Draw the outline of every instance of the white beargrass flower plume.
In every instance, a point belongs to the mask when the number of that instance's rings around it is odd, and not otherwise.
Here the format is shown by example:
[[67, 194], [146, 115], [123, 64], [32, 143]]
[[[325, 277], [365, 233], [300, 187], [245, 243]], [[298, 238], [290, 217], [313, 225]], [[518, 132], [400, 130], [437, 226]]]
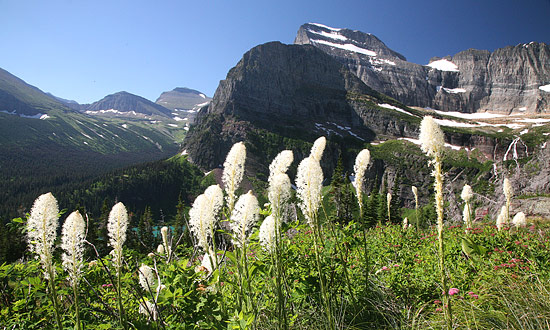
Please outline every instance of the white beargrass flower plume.
[[276, 245], [276, 234], [277, 232], [276, 227], [276, 223], [275, 219], [272, 215], [268, 215], [270, 216], [266, 217], [260, 227], [259, 233], [259, 237], [260, 243], [265, 250], [270, 253], [274, 253]]
[[473, 197], [473, 193], [472, 189], [468, 184], [464, 185], [463, 189], [461, 193], [461, 198], [464, 200], [465, 204], [463, 214], [463, 219], [466, 226], [466, 228], [472, 228], [471, 207], [470, 201], [471, 201]]
[[318, 161], [311, 157], [306, 157], [298, 166], [296, 179], [297, 195], [300, 201], [299, 205], [309, 225], [313, 228], [317, 225], [317, 213], [321, 203], [321, 193], [323, 177], [323, 173], [320, 165]]
[[206, 189], [204, 193], [198, 196], [195, 200], [189, 212], [190, 218], [189, 224], [191, 232], [194, 234], [197, 240], [196, 246], [201, 247], [206, 252], [213, 250], [214, 246], [208, 241], [213, 239], [213, 233], [217, 220], [217, 216], [223, 204], [223, 193], [221, 189], [218, 185], [212, 185]]
[[286, 173], [289, 167], [292, 163], [294, 159], [292, 150], [284, 150], [277, 155], [272, 162], [269, 167], [270, 174], [268, 179], [268, 183], [271, 184], [271, 182], [276, 175]]
[[408, 219], [406, 216], [403, 220], [403, 230], [409, 229], [408, 228], [409, 226]]
[[502, 206], [502, 207], [499, 214], [497, 218], [496, 224], [497, 228], [499, 231], [506, 225], [508, 221], [507, 216], [507, 211], [506, 206]]
[[506, 217], [508, 222], [510, 218], [510, 210], [511, 200], [513, 196], [513, 189], [511, 184], [508, 178], [505, 178], [503, 182], [503, 190], [506, 200]]
[[255, 197], [250, 190], [248, 193], [240, 196], [231, 215], [230, 227], [233, 233], [233, 244], [238, 247], [242, 247], [247, 242], [248, 236], [257, 220], [258, 220], [260, 208], [256, 197]]
[[246, 155], [246, 149], [243, 142], [239, 142], [234, 144], [228, 154], [224, 163], [224, 168], [222, 176], [222, 179], [227, 196], [228, 207], [230, 212], [232, 212], [235, 202], [235, 193], [242, 180], [244, 175]]
[[326, 144], [326, 139], [324, 136], [320, 136], [314, 143], [311, 149], [310, 153], [310, 157], [314, 159], [319, 162], [322, 158]]
[[126, 239], [128, 223], [128, 216], [127, 211], [123, 203], [120, 202], [114, 205], [109, 215], [107, 227], [108, 231], [109, 240], [109, 244], [114, 250], [114, 262], [117, 267], [118, 268], [122, 267], [122, 249]]
[[163, 244], [159, 244], [157, 248], [157, 252], [159, 255], [163, 255], [165, 252], [165, 250]]
[[54, 307], [57, 324], [59, 329], [63, 328], [61, 320], [55, 283], [55, 270], [52, 257], [54, 248], [54, 244], [57, 234], [59, 211], [57, 201], [51, 192], [39, 196], [35, 201], [31, 210], [29, 218], [27, 220], [27, 237], [31, 252], [38, 254], [42, 266], [44, 271], [44, 277], [49, 280], [48, 283], [51, 298], [54, 303]]
[[48, 279], [55, 274], [52, 264], [52, 256], [54, 248], [54, 242], [57, 236], [58, 218], [59, 211], [57, 201], [51, 193], [47, 193], [38, 197], [35, 201], [31, 210], [30, 215], [27, 221], [27, 238], [31, 252], [38, 254], [44, 271], [44, 277]]
[[355, 161], [354, 168], [354, 173], [355, 179], [354, 183], [355, 189], [360, 211], [360, 215], [362, 218], [363, 210], [363, 188], [364, 178], [365, 172], [370, 162], [370, 151], [367, 149], [363, 149], [357, 156]]
[[151, 320], [156, 321], [157, 321], [158, 317], [158, 311], [155, 304], [149, 300], [145, 300], [145, 301], [140, 302], [139, 309], [140, 310], [138, 310], [140, 314], [148, 315]]
[[271, 204], [272, 214], [274, 214], [278, 223], [281, 224], [281, 216], [283, 212], [283, 206], [287, 203], [291, 196], [291, 186], [290, 179], [286, 173], [280, 173], [273, 176], [268, 189], [268, 198]]
[[152, 292], [155, 288], [155, 276], [154, 271], [150, 266], [143, 264], [142, 264], [139, 269], [139, 282], [144, 291], [148, 292], [150, 291]]
[[163, 226], [161, 229], [161, 235], [163, 243], [164, 249], [165, 254], [166, 252], [167, 258], [167, 262], [169, 262], [171, 257], [171, 242], [169, 241], [168, 232], [169, 230], [167, 226]]
[[514, 217], [512, 221], [515, 227], [524, 227], [527, 225], [526, 218], [524, 212], [518, 212]]
[[[441, 157], [444, 146], [444, 136], [440, 127], [431, 116], [425, 116], [421, 123], [419, 139], [421, 143], [421, 150], [428, 155], [431, 159], [429, 163], [435, 167], [432, 173], [434, 177], [435, 196], [438, 226], [439, 256], [439, 261], [440, 275], [443, 292], [447, 292], [447, 284], [444, 265], [444, 253], [443, 230], [443, 175], [441, 167]], [[446, 294], [443, 297], [443, 304], [447, 306], [445, 310], [445, 317], [448, 330], [452, 330], [452, 319], [451, 302]]]
[[74, 211], [68, 216], [63, 225], [62, 230], [62, 241], [61, 246], [64, 251], [62, 256], [63, 268], [67, 271], [71, 285], [75, 285], [78, 284], [80, 278], [83, 262], [85, 231], [85, 222], [79, 211]]

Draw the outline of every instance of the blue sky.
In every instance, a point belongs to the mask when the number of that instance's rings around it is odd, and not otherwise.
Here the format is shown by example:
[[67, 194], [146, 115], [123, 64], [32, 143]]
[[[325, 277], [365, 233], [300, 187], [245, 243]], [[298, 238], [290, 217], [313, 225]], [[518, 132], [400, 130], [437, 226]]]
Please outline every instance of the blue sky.
[[403, 1], [391, 0], [380, 1], [360, 0], [271, 1], [255, 0], [142, 1], [20, 0], [0, 0], [0, 67], [47, 92], [83, 103], [90, 103], [110, 94], [123, 90], [154, 100], [164, 91], [179, 87], [191, 87], [212, 96], [219, 82], [249, 49], [259, 44], [275, 40], [291, 44], [300, 25], [307, 22], [315, 22], [338, 28], [350, 28], [374, 34], [394, 50], [404, 55], [410, 61], [426, 65], [431, 57], [450, 55], [469, 48], [492, 50], [510, 45], [535, 41], [550, 43], [550, 0], [466, 0], [462, 1], [432, 0]]

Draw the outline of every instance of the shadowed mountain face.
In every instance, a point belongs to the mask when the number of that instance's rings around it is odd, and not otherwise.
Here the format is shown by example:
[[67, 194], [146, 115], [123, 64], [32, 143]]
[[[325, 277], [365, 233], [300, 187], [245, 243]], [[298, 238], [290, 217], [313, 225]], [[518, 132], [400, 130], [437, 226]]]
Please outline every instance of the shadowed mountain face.
[[507, 113], [515, 112], [550, 113], [550, 46], [543, 43], [531, 43], [497, 49], [493, 52], [471, 49], [443, 58], [432, 58], [429, 64], [424, 66], [406, 61], [405, 57], [387, 47], [382, 41], [370, 34], [347, 29], [337, 29], [318, 24], [311, 23], [300, 26], [294, 44], [310, 44], [329, 54], [347, 67], [371, 88], [394, 98], [410, 106], [428, 107], [448, 111], [474, 112], [487, 111]]
[[[417, 128], [418, 118], [386, 108], [380, 108], [380, 103], [405, 108], [402, 104], [371, 89], [336, 60], [313, 46], [285, 45], [278, 42], [271, 42], [254, 48], [247, 52], [235, 67], [230, 70], [225, 80], [221, 81], [209, 106], [201, 111], [197, 119], [197, 123], [186, 138], [184, 147], [193, 161], [205, 169], [210, 169], [222, 164], [225, 156], [232, 144], [238, 141], [256, 142], [261, 143], [266, 142], [253, 138], [258, 134], [275, 134], [281, 139], [285, 138], [311, 142], [318, 136], [332, 134], [343, 139], [370, 141], [376, 135], [405, 136], [413, 134]], [[265, 163], [265, 159], [251, 159], [253, 164]], [[267, 155], [250, 155], [259, 158]]]
[[189, 110], [206, 105], [211, 99], [204, 94], [196, 90], [185, 88], [178, 87], [171, 91], [163, 92], [156, 101], [156, 103], [165, 107], [172, 110]]

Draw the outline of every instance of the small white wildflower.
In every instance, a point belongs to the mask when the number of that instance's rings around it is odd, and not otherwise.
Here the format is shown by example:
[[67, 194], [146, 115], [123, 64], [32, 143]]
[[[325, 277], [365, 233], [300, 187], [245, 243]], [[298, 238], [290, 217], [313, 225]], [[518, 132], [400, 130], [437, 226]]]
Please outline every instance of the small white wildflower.
[[161, 229], [161, 235], [164, 247], [164, 251], [168, 254], [168, 257], [171, 253], [171, 247], [168, 240], [168, 228], [167, 226], [163, 226]]
[[69, 275], [69, 280], [72, 285], [77, 284], [81, 274], [82, 262], [84, 251], [85, 227], [85, 222], [78, 210], [70, 214], [65, 221], [62, 228], [62, 242], [61, 246], [64, 251], [62, 257], [63, 263], [63, 267]]
[[524, 227], [527, 225], [526, 218], [524, 212], [518, 212], [514, 217], [512, 221], [515, 227]]
[[49, 279], [49, 271], [54, 272], [52, 265], [52, 256], [54, 248], [54, 242], [57, 236], [58, 218], [59, 211], [57, 201], [51, 193], [47, 193], [38, 197], [35, 201], [31, 210], [30, 215], [27, 221], [27, 238], [31, 252], [38, 254], [43, 268], [45, 278]]
[[108, 231], [109, 240], [109, 244], [113, 249], [114, 262], [118, 269], [122, 267], [122, 248], [124, 243], [126, 239], [126, 233], [128, 225], [128, 215], [125, 207], [123, 203], [120, 202], [114, 205], [109, 215], [107, 227]]
[[139, 269], [139, 282], [143, 289], [147, 292], [151, 291], [155, 289], [155, 277], [154, 270], [150, 267], [144, 264], [143, 263]]
[[322, 158], [324, 150], [326, 146], [326, 139], [324, 136], [320, 136], [314, 143], [311, 149], [310, 153], [310, 157], [314, 159], [319, 162]]
[[228, 154], [224, 163], [224, 168], [222, 176], [222, 179], [227, 196], [228, 206], [230, 210], [233, 208], [235, 201], [235, 193], [242, 180], [244, 175], [246, 155], [246, 149], [243, 142], [239, 142], [234, 144]]
[[421, 147], [422, 151], [426, 153], [430, 157], [439, 157], [444, 147], [444, 136], [442, 131], [440, 127], [434, 120], [431, 116], [425, 116], [422, 121], [421, 124], [419, 139], [421, 143]]
[[506, 206], [503, 206], [501, 209], [499, 214], [497, 218], [496, 225], [499, 231], [507, 224], [507, 213]]
[[319, 162], [313, 158], [309, 157], [302, 160], [298, 167], [296, 179], [297, 195], [300, 200], [299, 206], [311, 227], [314, 227], [317, 216], [317, 212], [321, 202], [321, 193], [323, 177], [323, 173]]
[[152, 252], [151, 252], [146, 255], [150, 258], [154, 258], [155, 256], [156, 255]]
[[406, 216], [403, 220], [403, 229], [406, 230], [409, 226], [408, 219]]
[[165, 252], [164, 246], [163, 244], [159, 244], [157, 248], [157, 252], [159, 255], [163, 255]]
[[275, 249], [276, 239], [276, 222], [274, 217], [271, 215], [266, 217], [260, 227], [259, 233], [259, 237], [260, 243], [264, 249], [270, 253], [273, 253]]
[[250, 190], [248, 193], [240, 196], [231, 215], [230, 224], [233, 234], [233, 244], [239, 247], [246, 243], [248, 236], [259, 217], [259, 205], [256, 197], [255, 197]]
[[361, 210], [363, 205], [362, 201], [362, 197], [364, 177], [365, 172], [369, 164], [370, 160], [370, 151], [367, 149], [363, 149], [357, 156], [355, 162], [354, 169], [354, 173], [355, 179], [354, 184], [359, 205]]
[[416, 202], [418, 199], [418, 191], [416, 186], [412, 186], [411, 189], [415, 198]]
[[466, 185], [465, 184], [461, 193], [461, 198], [466, 202], [470, 202], [470, 201], [473, 197], [473, 191], [471, 187], [472, 186]]

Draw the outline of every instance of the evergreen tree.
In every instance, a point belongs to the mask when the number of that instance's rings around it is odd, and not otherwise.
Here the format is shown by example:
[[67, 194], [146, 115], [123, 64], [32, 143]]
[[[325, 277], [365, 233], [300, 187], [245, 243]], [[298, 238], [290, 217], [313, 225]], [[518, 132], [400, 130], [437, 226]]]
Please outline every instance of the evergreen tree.
[[335, 217], [336, 221], [341, 221], [340, 219], [342, 215], [343, 209], [342, 200], [344, 197], [344, 184], [343, 163], [341, 153], [338, 159], [337, 164], [332, 176], [332, 183], [331, 181], [332, 189], [332, 198], [333, 204], [335, 208]]
[[185, 246], [192, 246], [191, 237], [187, 229], [186, 224], [186, 219], [185, 217], [188, 211], [183, 201], [180, 193], [177, 204], [176, 209], [176, 214], [174, 220], [174, 229], [173, 234], [174, 240], [174, 244], [178, 241], [183, 233], [183, 235], [179, 243]]
[[377, 212], [378, 204], [378, 193], [373, 191], [370, 196], [369, 196], [365, 205], [363, 220], [365, 226], [370, 227], [375, 226], [378, 220]]
[[102, 205], [101, 210], [101, 214], [96, 228], [90, 228], [90, 230], [96, 230], [97, 236], [96, 244], [96, 248], [100, 256], [106, 255], [109, 251], [107, 243], [108, 243], [108, 231], [107, 226], [109, 215], [111, 209], [110, 204], [107, 198], [105, 198]]
[[383, 191], [378, 194], [377, 203], [377, 210], [376, 208], [378, 222], [379, 224], [383, 224], [387, 223], [388, 219], [387, 204], [387, 192], [385, 188]]
[[348, 223], [353, 220], [354, 214], [358, 206], [355, 196], [353, 189], [352, 191], [351, 183], [349, 177], [346, 172], [345, 178], [344, 176], [343, 184], [341, 188], [340, 209], [340, 218], [343, 223]]
[[154, 246], [155, 242], [155, 239], [153, 235], [153, 217], [150, 206], [146, 206], [144, 211], [140, 218], [138, 226], [138, 235], [140, 243], [140, 249], [144, 252], [148, 252], [153, 251], [156, 247]]

